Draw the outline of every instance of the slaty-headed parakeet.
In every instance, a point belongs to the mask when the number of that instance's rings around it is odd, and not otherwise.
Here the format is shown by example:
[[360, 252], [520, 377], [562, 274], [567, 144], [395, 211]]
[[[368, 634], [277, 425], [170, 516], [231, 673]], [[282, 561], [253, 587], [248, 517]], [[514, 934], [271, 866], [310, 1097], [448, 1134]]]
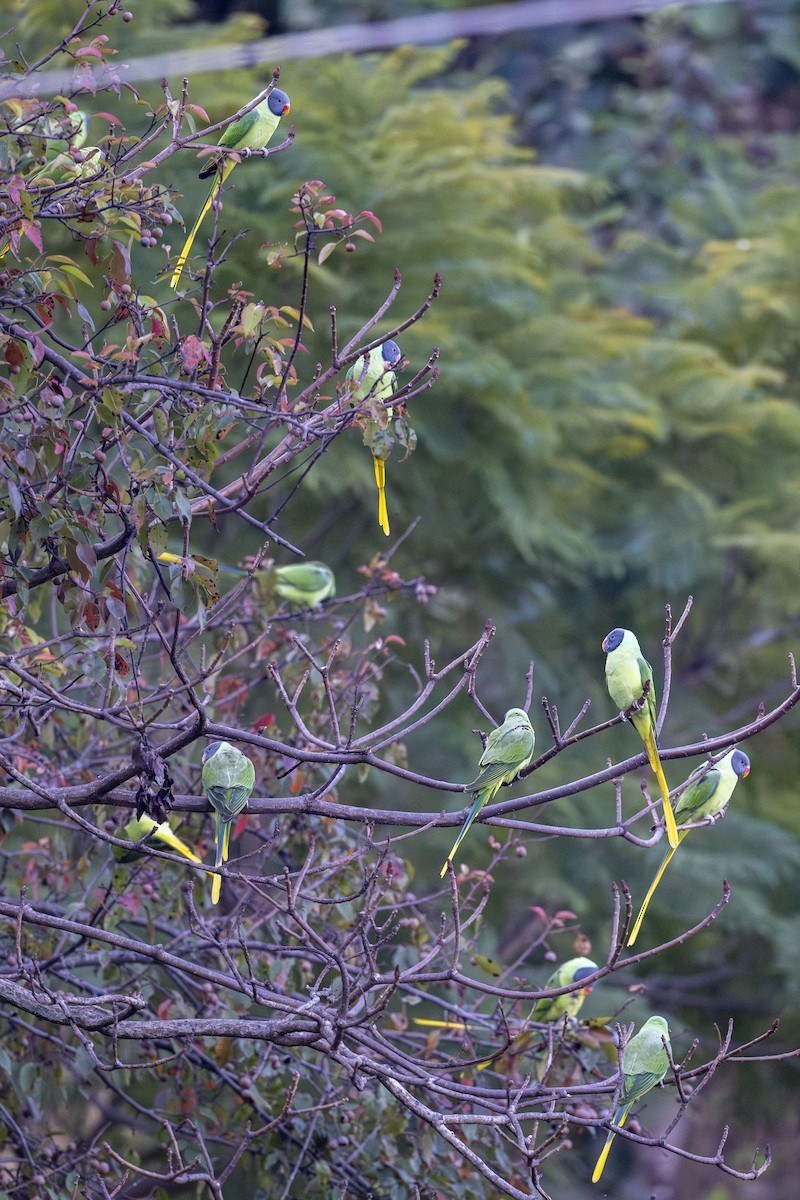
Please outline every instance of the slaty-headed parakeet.
[[[750, 769], [748, 756], [741, 751], [734, 749], [717, 762], [709, 767], [696, 779], [689, 784], [680, 796], [675, 809], [675, 821], [680, 824], [693, 824], [721, 813], [728, 803], [739, 779], [748, 776]], [[644, 917], [654, 893], [676, 849], [671, 846], [664, 856], [642, 904], [629, 936], [628, 945], [633, 945], [637, 939]], [[677, 833], [679, 844], [685, 837], [689, 830], [684, 828]]]
[[[645, 1023], [639, 1033], [632, 1037], [622, 1051], [623, 1082], [619, 1097], [619, 1103], [612, 1122], [621, 1127], [624, 1123], [633, 1105], [644, 1095], [663, 1080], [669, 1068], [669, 1055], [671, 1051], [668, 1024], [662, 1016], [652, 1016]], [[602, 1174], [610, 1148], [616, 1134], [612, 1129], [609, 1133], [592, 1175], [592, 1183], [598, 1182]]]
[[[285, 92], [276, 88], [256, 107], [227, 126], [219, 138], [218, 145], [228, 151], [262, 149], [266, 146], [277, 129], [280, 119], [290, 111], [290, 101]], [[228, 155], [221, 155], [200, 172], [200, 178], [206, 178], [216, 172], [216, 179], [180, 254], [169, 285], [176, 290], [197, 233], [206, 214], [237, 162]]]
[[[398, 383], [394, 368], [400, 363], [402, 356], [399, 346], [393, 340], [387, 340], [382, 346], [373, 348], [367, 355], [359, 357], [346, 374], [346, 381], [356, 385], [351, 392], [351, 399], [359, 401], [369, 398], [379, 404], [391, 398], [397, 390]], [[388, 537], [390, 531], [385, 493], [385, 460], [387, 452], [374, 445], [371, 427], [369, 423], [365, 430], [365, 443], [372, 450], [376, 482], [379, 494], [379, 525]], [[385, 409], [387, 424], [392, 416], [392, 409]]]
[[[619, 709], [628, 716], [643, 741], [651, 768], [657, 777], [662, 797], [667, 834], [670, 846], [674, 848], [678, 843], [677, 829], [669, 798], [669, 791], [660, 762], [656, 742], [656, 696], [651, 665], [643, 657], [637, 638], [630, 630], [616, 628], [609, 633], [601, 645], [606, 654], [605, 675], [610, 696]], [[631, 708], [640, 702], [642, 706], [631, 713]]]
[[[134, 815], [121, 832], [132, 842], [138, 842], [156, 840], [161, 842], [177, 853], [196, 863], [203, 862], [173, 831], [167, 822], [158, 823], [146, 813], [138, 818]], [[119, 862], [130, 862], [140, 856], [140, 852], [134, 848], [127, 851], [120, 847], [115, 846], [112, 851]]]
[[[578, 1013], [591, 990], [592, 984], [559, 996], [550, 998], [543, 998], [537, 1001], [530, 1018], [538, 1022], [554, 1022], [560, 1020], [565, 1015], [573, 1017]], [[551, 974], [545, 985], [546, 989], [556, 989], [575, 984], [597, 972], [598, 968], [597, 964], [585, 957], [576, 957], [565, 962]]]
[[[217, 869], [228, 860], [231, 828], [233, 820], [246, 806], [255, 786], [255, 767], [251, 760], [239, 750], [225, 741], [218, 741], [208, 745], [203, 753], [202, 781], [208, 797], [215, 810], [216, 852], [215, 865]], [[218, 902], [221, 889], [221, 876], [217, 873], [213, 879], [211, 900], [214, 905]]]
[[[561, 1022], [564, 1017], [575, 1017], [582, 1007], [593, 985], [576, 987], [574, 991], [555, 997], [538, 999], [531, 1011], [528, 1021], [547, 1023]], [[547, 989], [555, 989], [580, 984], [582, 980], [596, 973], [598, 969], [597, 964], [585, 957], [576, 957], [565, 962], [553, 972], [544, 984]], [[516, 1056], [528, 1049], [535, 1038], [535, 1034], [526, 1028], [513, 1041], [507, 1052], [510, 1055]], [[489, 1062], [480, 1064], [481, 1068], [491, 1065]]]
[[535, 734], [527, 715], [522, 709], [514, 708], [506, 712], [503, 723], [491, 732], [479, 763], [480, 773], [466, 788], [474, 795], [474, 802], [440, 873], [443, 877], [468, 831], [483, 806], [492, 799], [501, 786], [514, 780], [521, 770], [528, 766], [534, 756]]

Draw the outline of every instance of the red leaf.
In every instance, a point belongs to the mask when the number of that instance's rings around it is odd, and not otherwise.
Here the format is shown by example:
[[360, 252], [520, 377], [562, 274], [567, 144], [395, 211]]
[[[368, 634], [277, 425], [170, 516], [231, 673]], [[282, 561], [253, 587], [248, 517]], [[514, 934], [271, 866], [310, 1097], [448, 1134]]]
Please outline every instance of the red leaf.
[[11, 341], [6, 344], [4, 354], [5, 360], [9, 366], [15, 366], [21, 368], [24, 361], [24, 357], [22, 349], [18, 342]]
[[112, 256], [109, 271], [109, 276], [114, 283], [121, 287], [130, 283], [131, 265], [129, 255], [125, 247], [121, 242], [114, 240], [112, 244]]
[[32, 242], [39, 252], [43, 251], [41, 232], [38, 222], [33, 222], [24, 224], [23, 231], [26, 237]]
[[90, 601], [84, 606], [83, 618], [85, 623], [91, 632], [95, 632], [99, 626], [100, 622], [100, 617], [97, 605]]
[[274, 713], [266, 713], [257, 719], [253, 724], [253, 731], [259, 732], [258, 731], [276, 724], [276, 718]]
[[195, 335], [188, 335], [181, 344], [180, 351], [181, 360], [187, 371], [193, 371], [203, 362], [210, 362], [208, 350], [200, 338]]

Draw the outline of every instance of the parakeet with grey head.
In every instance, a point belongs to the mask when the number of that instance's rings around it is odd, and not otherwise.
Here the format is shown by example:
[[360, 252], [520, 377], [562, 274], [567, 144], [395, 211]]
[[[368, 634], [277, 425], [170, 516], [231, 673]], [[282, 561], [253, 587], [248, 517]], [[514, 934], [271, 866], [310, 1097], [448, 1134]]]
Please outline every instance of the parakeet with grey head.
[[[669, 798], [669, 791], [660, 762], [656, 742], [657, 707], [652, 668], [643, 656], [637, 638], [630, 630], [616, 628], [607, 635], [602, 644], [606, 657], [605, 672], [609, 694], [621, 712], [627, 714], [644, 743], [650, 765], [657, 778], [662, 797], [667, 835], [671, 848], [678, 845], [677, 829]], [[635, 712], [628, 711], [639, 702], [643, 702]]]
[[[231, 151], [262, 149], [267, 145], [275, 132], [282, 117], [290, 111], [290, 102], [286, 93], [275, 87], [265, 99], [254, 108], [234, 121], [224, 129], [217, 143], [220, 148]], [[170, 281], [171, 289], [176, 290], [199, 228], [207, 212], [236, 164], [236, 160], [228, 154], [218, 156], [200, 172], [200, 178], [206, 178], [216, 173], [216, 178], [182, 249]]]
[[[588, 985], [562, 995], [538, 1000], [531, 1014], [531, 1019], [538, 1022], [556, 1022], [565, 1016], [575, 1017], [580, 1010], [593, 985]], [[557, 989], [578, 983], [597, 972], [598, 968], [597, 964], [585, 957], [577, 957], [566, 961], [550, 975], [545, 985], [545, 989]]]
[[474, 802], [440, 873], [443, 877], [473, 822], [484, 805], [491, 800], [502, 785], [513, 781], [521, 771], [529, 765], [532, 760], [535, 746], [535, 734], [525, 710], [514, 708], [506, 712], [503, 723], [490, 733], [482, 756], [479, 762], [480, 774], [466, 788], [474, 795]]
[[[693, 824], [717, 815], [727, 806], [738, 780], [747, 776], [750, 770], [750, 760], [741, 750], [733, 749], [717, 762], [707, 767], [699, 777], [688, 784], [680, 796], [675, 809], [675, 819], [677, 824]], [[675, 851], [674, 847], [669, 847], [649, 888], [633, 926], [628, 941], [629, 946], [633, 945], [637, 938], [646, 912], [656, 889]], [[678, 831], [678, 843], [682, 842], [689, 830], [683, 829]]]
[[[671, 1051], [668, 1024], [662, 1016], [652, 1016], [645, 1023], [640, 1031], [632, 1037], [622, 1051], [623, 1082], [620, 1092], [618, 1105], [612, 1122], [619, 1127], [623, 1125], [632, 1107], [639, 1099], [663, 1080], [669, 1068], [669, 1055]], [[592, 1174], [592, 1182], [597, 1183], [601, 1177], [611, 1145], [617, 1134], [611, 1130]]]
[[[216, 741], [205, 747], [202, 758], [202, 781], [208, 797], [215, 810], [216, 850], [215, 865], [217, 869], [228, 860], [231, 828], [233, 820], [246, 806], [255, 786], [255, 768], [253, 762], [242, 752], [225, 741]], [[212, 886], [212, 905], [218, 902], [221, 889], [221, 876], [216, 873]]]
[[[379, 403], [390, 399], [398, 389], [398, 383], [395, 369], [402, 360], [402, 353], [397, 343], [388, 339], [382, 346], [373, 348], [367, 355], [359, 357], [346, 374], [345, 381], [355, 385], [350, 394], [352, 400], [362, 401], [368, 397]], [[386, 476], [385, 457], [373, 451], [373, 461], [379, 497], [379, 525], [388, 537], [390, 531], [385, 493], [385, 482]], [[386, 413], [387, 422], [393, 416], [392, 408], [387, 408]]]

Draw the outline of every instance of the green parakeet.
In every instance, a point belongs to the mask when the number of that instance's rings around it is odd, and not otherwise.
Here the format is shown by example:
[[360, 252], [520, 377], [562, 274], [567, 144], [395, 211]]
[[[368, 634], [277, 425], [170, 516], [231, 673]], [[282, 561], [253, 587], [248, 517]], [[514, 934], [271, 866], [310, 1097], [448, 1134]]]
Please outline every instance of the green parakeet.
[[[246, 806], [255, 786], [255, 767], [251, 760], [239, 750], [225, 741], [208, 744], [203, 754], [202, 781], [208, 797], [215, 810], [216, 848], [215, 868], [219, 868], [223, 863], [228, 861], [230, 834], [233, 820]], [[218, 902], [221, 889], [221, 876], [217, 873], [213, 879], [211, 900], [213, 905]]]
[[[663, 1080], [669, 1068], [668, 1052], [671, 1052], [668, 1024], [662, 1016], [652, 1016], [645, 1023], [640, 1031], [628, 1042], [622, 1053], [623, 1082], [613, 1123], [622, 1127], [633, 1105], [645, 1094]], [[592, 1183], [598, 1182], [602, 1174], [611, 1145], [616, 1135], [614, 1131], [610, 1131], [592, 1174]]]
[[628, 713], [632, 706], [642, 700], [646, 686], [650, 684], [647, 695], [640, 709], [631, 713], [629, 718], [643, 740], [650, 765], [657, 778], [662, 797], [667, 834], [670, 846], [674, 848], [678, 845], [677, 829], [669, 798], [669, 791], [659, 759], [656, 743], [656, 696], [651, 665], [643, 657], [637, 638], [630, 630], [617, 628], [611, 631], [601, 645], [606, 654], [605, 675], [610, 696], [621, 712]]
[[[531, 1019], [538, 1022], [554, 1022], [560, 1020], [565, 1015], [573, 1017], [578, 1013], [591, 989], [591, 985], [560, 996], [540, 999], [536, 1003], [531, 1014]], [[555, 989], [578, 983], [598, 970], [597, 964], [585, 957], [576, 957], [565, 962], [551, 974], [545, 985], [546, 989]]]
[[[565, 1016], [574, 1017], [580, 1010], [593, 985], [588, 985], [558, 997], [538, 999], [531, 1012], [527, 1021], [546, 1022], [557, 1022]], [[548, 989], [555, 989], [577, 984], [597, 971], [597, 964], [585, 957], [577, 957], [565, 962], [551, 974], [544, 986]], [[529, 1046], [534, 1036], [530, 1030], [524, 1029], [501, 1056], [520, 1054]], [[462, 1022], [414, 1018], [414, 1024], [437, 1027], [463, 1032], [469, 1028]], [[498, 1060], [492, 1059], [478, 1064], [478, 1069], [486, 1069]]]
[[[316, 607], [324, 600], [336, 596], [336, 581], [332, 570], [324, 563], [317, 561], [304, 561], [270, 568], [270, 572], [256, 572], [256, 574], [272, 574], [274, 593], [281, 598], [301, 607]], [[157, 554], [158, 562], [178, 566], [185, 570], [197, 567], [211, 574], [218, 572], [244, 577], [249, 573], [244, 570], [222, 566], [199, 555], [188, 558], [166, 551]]]
[[[696, 823], [720, 813], [728, 803], [739, 779], [748, 776], [751, 765], [746, 754], [734, 749], [713, 765], [708, 767], [699, 777], [688, 785], [679, 798], [675, 811], [676, 822], [680, 824]], [[635, 943], [650, 901], [675, 851], [671, 846], [664, 856], [642, 904], [628, 940], [629, 947]], [[685, 828], [678, 833], [679, 844], [685, 837], [689, 830]]]
[[[390, 399], [397, 390], [398, 384], [394, 368], [401, 362], [402, 354], [399, 345], [388, 339], [381, 347], [375, 347], [365, 356], [359, 357], [346, 374], [346, 381], [356, 385], [351, 393], [351, 399], [361, 401], [369, 397], [379, 404]], [[370, 432], [369, 426], [365, 432], [365, 443], [372, 449], [376, 482], [379, 494], [379, 525], [388, 537], [390, 531], [385, 493], [385, 480], [386, 476], [385, 457], [380, 453], [376, 453], [368, 440]], [[392, 408], [386, 410], [387, 422], [392, 416]]]
[[[280, 119], [290, 111], [290, 102], [286, 93], [274, 88], [267, 97], [252, 110], [225, 128], [219, 138], [218, 145], [227, 150], [257, 150], [266, 146], [277, 129]], [[227, 155], [221, 155], [200, 172], [200, 178], [206, 178], [216, 172], [216, 179], [180, 254], [169, 285], [176, 290], [197, 233], [206, 214], [236, 163]]]
[[[32, 181], [46, 173], [50, 174], [53, 160], [68, 152], [71, 146], [78, 148], [84, 145], [88, 132], [89, 117], [86, 113], [73, 107], [62, 116], [52, 113], [36, 120], [27, 122], [17, 127], [16, 132], [20, 138], [42, 139], [44, 155], [34, 156], [38, 165], [30, 171], [28, 178]], [[0, 248], [0, 261], [3, 260], [11, 244], [11, 241], [4, 241]], [[65, 160], [76, 174], [83, 174], [82, 167], [70, 160]], [[12, 226], [16, 234], [20, 226]], [[87, 150], [97, 150], [90, 146]]]
[[309, 561], [274, 567], [274, 591], [281, 598], [299, 606], [313, 608], [324, 600], [335, 596], [336, 584], [333, 572], [326, 564], [318, 561]]
[[[124, 827], [122, 833], [133, 842], [157, 840], [163, 843], [171, 849], [195, 863], [203, 862], [173, 831], [167, 822], [159, 823], [147, 814], [143, 814], [140, 818], [133, 816]], [[140, 851], [134, 848], [128, 851], [116, 846], [112, 850], [117, 860], [124, 863], [132, 861], [140, 856]]]
[[535, 744], [535, 734], [527, 714], [518, 707], [506, 712], [503, 724], [490, 733], [484, 752], [479, 762], [480, 773], [467, 787], [474, 797], [474, 802], [457, 838], [439, 875], [444, 876], [468, 830], [483, 806], [492, 799], [501, 786], [512, 781], [532, 761]]
[[[575, 1017], [582, 1007], [593, 985], [588, 985], [556, 997], [539, 999], [531, 1011], [528, 1021], [551, 1023], [562, 1021], [565, 1016]], [[576, 957], [565, 962], [553, 972], [544, 984], [547, 989], [555, 989], [576, 984], [595, 973], [598, 969], [597, 964], [585, 957]], [[507, 1052], [510, 1056], [515, 1056], [527, 1050], [537, 1035], [526, 1029], [515, 1038]], [[492, 1064], [488, 1063], [480, 1064], [481, 1069]], [[539, 1078], [538, 1063], [534, 1072]]]

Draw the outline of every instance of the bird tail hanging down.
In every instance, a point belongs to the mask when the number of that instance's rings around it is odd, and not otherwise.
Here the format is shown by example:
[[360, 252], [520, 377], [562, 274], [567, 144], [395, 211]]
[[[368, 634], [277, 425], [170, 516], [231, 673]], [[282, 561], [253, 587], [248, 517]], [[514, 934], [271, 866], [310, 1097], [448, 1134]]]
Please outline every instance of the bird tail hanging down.
[[[610, 1131], [596, 1164], [591, 1179], [592, 1183], [597, 1183], [601, 1178], [611, 1146], [616, 1136], [615, 1131]], [[621, 1127], [624, 1123], [627, 1116], [627, 1112], [623, 1112], [618, 1118], [615, 1113], [614, 1123]]]
[[389, 536], [390, 531], [385, 492], [386, 470], [385, 461], [373, 456], [375, 475], [379, 496], [378, 516], [379, 520], [379, 524], [386, 536]]
[[[666, 853], [644, 899], [631, 931], [627, 945], [632, 946], [637, 938], [645, 915], [654, 894], [672, 857], [676, 848], [670, 847]], [[683, 840], [686, 830], [679, 834], [679, 841]]]
[[[228, 862], [231, 827], [231, 821], [219, 822], [217, 831], [215, 867], [218, 869], [222, 864]], [[216, 905], [220, 898], [222, 878], [220, 874], [215, 874], [212, 882], [211, 903]]]
[[474, 802], [454, 844], [447, 857], [440, 873], [440, 878], [443, 878], [459, 847], [469, 830], [478, 813], [489, 798], [489, 793], [485, 788], [476, 793]]
[[176, 290], [196, 237], [202, 222], [232, 169], [235, 163], [230, 161], [221, 168], [214, 182], [182, 249], [170, 282], [171, 289]]
[[672, 849], [678, 848], [679, 840], [678, 831], [669, 797], [669, 790], [659, 758], [653, 731], [649, 730], [643, 737], [644, 744], [646, 749], [650, 766], [657, 778], [663, 802], [663, 806], [666, 828], [669, 844]]

